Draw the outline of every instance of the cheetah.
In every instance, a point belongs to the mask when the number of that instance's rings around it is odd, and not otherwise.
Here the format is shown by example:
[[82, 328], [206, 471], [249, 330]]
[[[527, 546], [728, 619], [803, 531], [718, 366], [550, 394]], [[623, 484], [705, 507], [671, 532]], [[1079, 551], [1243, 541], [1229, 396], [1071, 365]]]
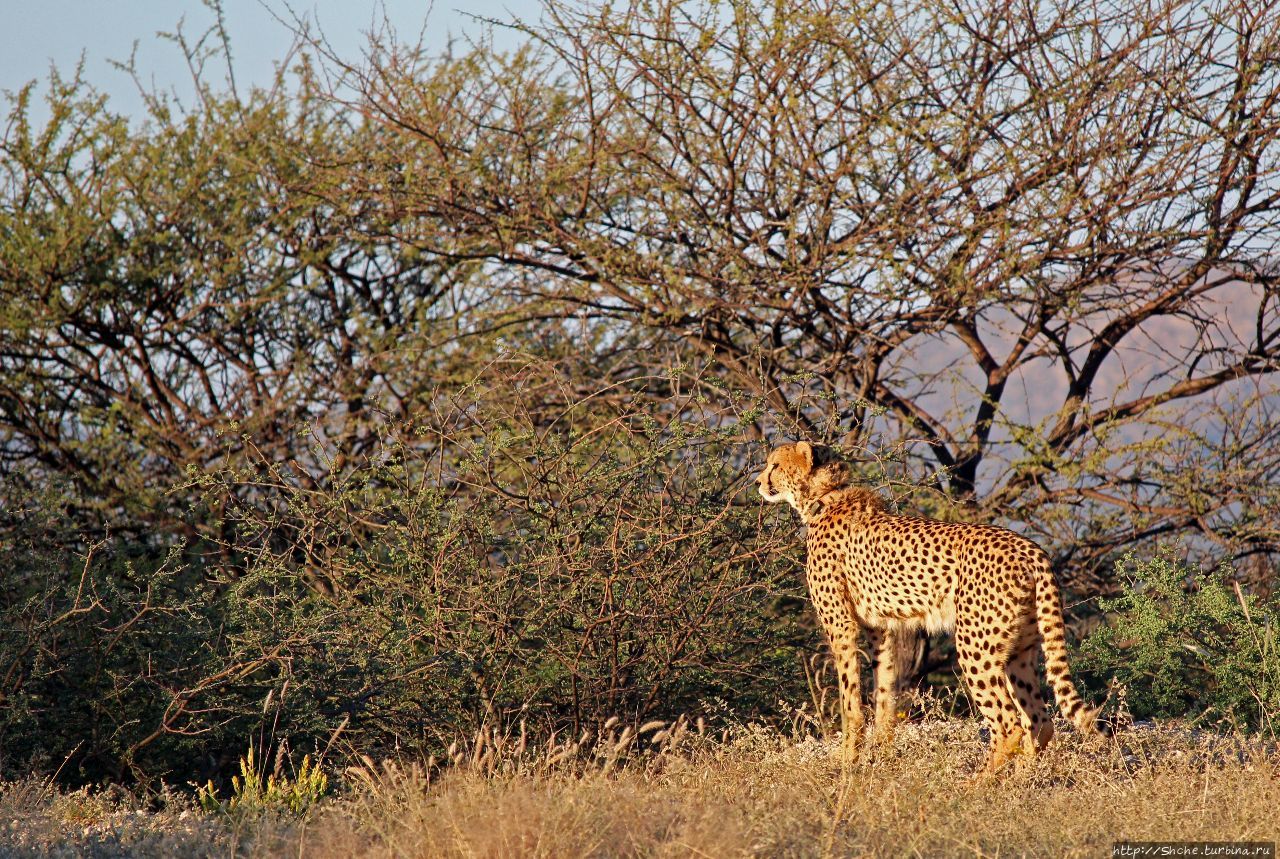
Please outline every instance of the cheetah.
[[930, 632], [953, 630], [963, 680], [992, 737], [984, 773], [995, 773], [1018, 754], [1033, 755], [1043, 750], [1055, 734], [1036, 673], [1037, 644], [1044, 647], [1047, 673], [1060, 709], [1081, 731], [1097, 732], [1096, 711], [1086, 706], [1075, 689], [1067, 662], [1061, 597], [1046, 553], [1033, 542], [1004, 528], [899, 516], [889, 512], [883, 499], [870, 490], [849, 485], [847, 466], [833, 459], [830, 450], [801, 441], [771, 450], [756, 483], [765, 502], [789, 502], [807, 526], [807, 582], [811, 598], [829, 642], [838, 674], [843, 735], [842, 758], [847, 763], [857, 758], [863, 727], [858, 661], [858, 631], [865, 627], [875, 660], [875, 741], [891, 742], [896, 713], [896, 633], [920, 627]]

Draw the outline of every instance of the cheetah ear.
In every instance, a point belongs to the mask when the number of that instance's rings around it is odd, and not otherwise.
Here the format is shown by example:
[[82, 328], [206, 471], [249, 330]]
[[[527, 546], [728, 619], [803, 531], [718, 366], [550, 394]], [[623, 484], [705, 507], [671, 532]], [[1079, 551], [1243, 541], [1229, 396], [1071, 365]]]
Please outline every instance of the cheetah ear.
[[806, 441], [801, 441], [795, 444], [795, 450], [804, 464], [806, 471], [811, 471], [815, 464], [815, 459], [814, 450], [811, 444]]
[[814, 478], [820, 482], [831, 488], [837, 488], [846, 485], [849, 479], [849, 467], [843, 462], [833, 457], [822, 464], [814, 473]]

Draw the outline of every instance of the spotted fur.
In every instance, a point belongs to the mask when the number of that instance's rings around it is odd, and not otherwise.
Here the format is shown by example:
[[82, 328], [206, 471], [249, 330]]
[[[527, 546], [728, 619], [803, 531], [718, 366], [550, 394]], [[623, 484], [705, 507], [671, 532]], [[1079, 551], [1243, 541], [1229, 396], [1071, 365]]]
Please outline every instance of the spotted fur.
[[791, 503], [807, 526], [807, 577], [811, 598], [828, 639], [838, 671], [846, 759], [856, 756], [863, 726], [858, 665], [858, 631], [865, 628], [876, 660], [875, 735], [881, 742], [890, 739], [896, 715], [895, 635], [904, 629], [954, 630], [961, 675], [992, 736], [986, 770], [995, 771], [1020, 752], [1034, 755], [1049, 743], [1055, 731], [1041, 694], [1036, 669], [1037, 646], [1044, 650], [1047, 674], [1061, 712], [1081, 730], [1096, 731], [1096, 712], [1084, 704], [1074, 687], [1067, 661], [1061, 597], [1045, 552], [1032, 541], [1003, 528], [892, 515], [876, 493], [849, 485], [847, 468], [824, 449], [802, 442], [773, 450], [756, 482], [765, 501]]

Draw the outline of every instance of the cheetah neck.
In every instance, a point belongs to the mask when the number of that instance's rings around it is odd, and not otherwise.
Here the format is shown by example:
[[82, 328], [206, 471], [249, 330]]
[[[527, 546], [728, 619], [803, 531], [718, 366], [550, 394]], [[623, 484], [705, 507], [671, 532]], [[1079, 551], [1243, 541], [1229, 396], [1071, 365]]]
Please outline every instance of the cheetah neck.
[[801, 505], [796, 506], [804, 524], [811, 524], [824, 514], [829, 502], [829, 496], [835, 493], [826, 493], [821, 497], [811, 499]]
[[796, 506], [804, 524], [810, 525], [822, 518], [831, 506], [844, 502], [841, 507], [846, 507], [862, 516], [870, 516], [887, 512], [886, 502], [873, 491], [862, 487], [851, 487], [846, 485], [828, 489], [819, 496], [811, 498]]

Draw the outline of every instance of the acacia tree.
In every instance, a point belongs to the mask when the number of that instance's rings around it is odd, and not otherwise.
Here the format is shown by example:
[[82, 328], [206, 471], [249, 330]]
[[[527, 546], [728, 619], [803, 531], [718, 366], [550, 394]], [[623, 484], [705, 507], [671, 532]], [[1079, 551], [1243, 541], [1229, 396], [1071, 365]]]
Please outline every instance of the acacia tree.
[[187, 516], [185, 499], [171, 493], [187, 468], [222, 468], [243, 456], [242, 434], [274, 462], [308, 456], [298, 428], [309, 423], [350, 460], [375, 446], [376, 426], [451, 373], [448, 340], [457, 336], [462, 298], [453, 287], [467, 276], [458, 264], [404, 252], [374, 201], [344, 200], [341, 209], [326, 202], [343, 194], [315, 165], [348, 162], [367, 149], [367, 135], [320, 98], [304, 72], [293, 91], [281, 87], [239, 99], [202, 84], [200, 102], [187, 112], [153, 99], [147, 116], [133, 127], [80, 79], [50, 81], [49, 120], [41, 127], [30, 122], [32, 85], [11, 106], [0, 147], [0, 481], [5, 492], [37, 491], [50, 481], [62, 481], [74, 533], [201, 533], [212, 523]]
[[525, 30], [536, 46], [509, 56], [480, 53], [441, 65], [399, 45], [375, 45], [368, 65], [336, 68], [362, 112], [387, 130], [397, 157], [364, 177], [364, 190], [401, 216], [450, 223], [450, 230], [414, 237], [430, 253], [491, 264], [493, 288], [545, 314], [601, 321], [623, 335], [666, 339], [769, 401], [775, 413], [759, 427], [823, 437], [891, 463], [890, 474], [939, 489], [943, 499], [1028, 523], [1078, 573], [1097, 572], [1117, 545], [1170, 534], [1197, 533], [1236, 554], [1277, 548], [1274, 372], [1280, 346], [1275, 249], [1280, 201], [1280, 14], [1273, 3], [1119, 0], [1091, 3], [934, 2], [693, 5], [675, 2], [580, 7], [552, 0]]
[[319, 97], [304, 73], [298, 91], [255, 92], [244, 100], [205, 89], [189, 112], [155, 99], [143, 124], [130, 125], [80, 80], [51, 81], [49, 122], [31, 123], [30, 87], [12, 105], [0, 144], [0, 628], [0, 770], [50, 754], [72, 779], [139, 778], [234, 765], [233, 748], [265, 724], [304, 745], [343, 736], [371, 753], [400, 744], [436, 750], [494, 720], [535, 719], [534, 732], [678, 712], [716, 694], [759, 713], [774, 708], [813, 632], [797, 620], [788, 550], [762, 532], [760, 511], [733, 505], [722, 453], [737, 449], [736, 410], [706, 405], [696, 373], [651, 373], [654, 353], [602, 326], [533, 319], [490, 286], [487, 262], [420, 251], [421, 237], [448, 234], [453, 222], [401, 215], [359, 183], [403, 155], [381, 126], [361, 124]]

